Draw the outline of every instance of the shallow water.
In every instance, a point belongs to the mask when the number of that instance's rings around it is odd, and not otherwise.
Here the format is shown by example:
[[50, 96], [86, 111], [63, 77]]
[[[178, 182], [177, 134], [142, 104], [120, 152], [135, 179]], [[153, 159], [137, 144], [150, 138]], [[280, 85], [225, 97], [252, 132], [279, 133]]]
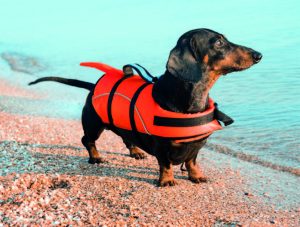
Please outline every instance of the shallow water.
[[[77, 65], [82, 61], [101, 61], [117, 67], [133, 62], [137, 62], [145, 66], [154, 74], [159, 75], [163, 73], [169, 52], [181, 34], [193, 28], [206, 27], [225, 34], [230, 41], [250, 47], [263, 53], [263, 61], [246, 71], [234, 73], [220, 79], [212, 90], [211, 95], [219, 104], [220, 109], [235, 119], [235, 124], [213, 135], [210, 141], [234, 152], [241, 152], [257, 156], [262, 160], [289, 167], [300, 168], [299, 144], [300, 136], [300, 97], [299, 93], [300, 81], [300, 2], [295, 0], [287, 1], [261, 1], [255, 0], [242, 3], [236, 0], [199, 2], [194, 0], [187, 3], [182, 1], [141, 1], [88, 1], [84, 4], [73, 1], [22, 1], [13, 0], [2, 2], [0, 10], [0, 55], [13, 56], [20, 60], [33, 57], [39, 62], [36, 70], [28, 60], [24, 64], [30, 64], [30, 71], [21, 73], [12, 71], [4, 57], [0, 61], [1, 76], [24, 85], [32, 79], [40, 76], [59, 75], [77, 78], [90, 81], [96, 81], [100, 74], [92, 69], [81, 68]], [[34, 88], [44, 90], [54, 100], [59, 99], [55, 113], [60, 109], [65, 117], [73, 118], [80, 117], [80, 106], [84, 101], [85, 92], [55, 84], [46, 84]], [[0, 99], [3, 105], [11, 109], [15, 100]], [[32, 113], [34, 106], [24, 104], [24, 112]], [[52, 111], [43, 109], [40, 114], [56, 116]]]

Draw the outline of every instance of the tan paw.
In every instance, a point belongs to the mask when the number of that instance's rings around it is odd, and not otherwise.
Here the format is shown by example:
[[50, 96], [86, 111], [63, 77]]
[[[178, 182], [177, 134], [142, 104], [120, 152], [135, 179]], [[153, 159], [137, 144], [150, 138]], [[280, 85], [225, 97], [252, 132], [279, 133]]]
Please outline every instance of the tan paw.
[[167, 179], [169, 180], [164, 179], [159, 181], [159, 186], [162, 187], [170, 186], [174, 186], [178, 183], [173, 179], [175, 178], [171, 179]]
[[132, 157], [136, 159], [145, 159], [146, 157], [145, 153], [140, 149], [136, 147], [134, 147], [130, 149], [130, 157]]
[[197, 183], [206, 182], [208, 181], [208, 178], [204, 176], [200, 176], [196, 177], [189, 176], [189, 180], [193, 182], [193, 183]]

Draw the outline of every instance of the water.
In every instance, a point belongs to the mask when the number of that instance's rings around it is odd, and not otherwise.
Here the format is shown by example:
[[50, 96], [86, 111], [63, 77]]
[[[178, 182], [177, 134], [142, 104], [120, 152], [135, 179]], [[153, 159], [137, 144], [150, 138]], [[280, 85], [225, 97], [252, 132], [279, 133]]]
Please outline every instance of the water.
[[[238, 0], [218, 1], [171, 1], [101, 1], [97, 0], [81, 2], [77, 1], [20, 1], [14, 0], [6, 1], [2, 0], [0, 11], [0, 54], [9, 54], [13, 53], [38, 59], [39, 63], [43, 65], [42, 70], [37, 70], [31, 75], [12, 71], [5, 60], [0, 60], [0, 77], [17, 82], [22, 85], [39, 76], [60, 75], [96, 82], [100, 74], [92, 69], [79, 68], [78, 64], [82, 61], [100, 61], [118, 67], [128, 63], [137, 62], [145, 66], [154, 74], [159, 75], [164, 72], [166, 61], [170, 50], [175, 44], [179, 36], [190, 29], [204, 27], [209, 28], [225, 34], [230, 41], [250, 47], [263, 53], [263, 61], [246, 71], [231, 74], [220, 79], [212, 90], [210, 95], [219, 103], [220, 109], [235, 119], [235, 123], [226, 129], [213, 135], [209, 142], [219, 145], [233, 153], [240, 152], [256, 156], [261, 160], [296, 169], [300, 168], [299, 146], [300, 134], [300, 97], [299, 93], [300, 81], [300, 2], [295, 0], [288, 1], [254, 0], [242, 3]], [[80, 107], [87, 92], [72, 88], [67, 89], [61, 85], [48, 84], [34, 87], [50, 94], [48, 97], [53, 104], [58, 99], [56, 113], [61, 111], [65, 117], [75, 118], [80, 116]], [[14, 101], [1, 100], [9, 109]], [[31, 113], [34, 107], [24, 104], [24, 109]], [[40, 114], [47, 114], [51, 116], [51, 112], [47, 113], [43, 110]]]

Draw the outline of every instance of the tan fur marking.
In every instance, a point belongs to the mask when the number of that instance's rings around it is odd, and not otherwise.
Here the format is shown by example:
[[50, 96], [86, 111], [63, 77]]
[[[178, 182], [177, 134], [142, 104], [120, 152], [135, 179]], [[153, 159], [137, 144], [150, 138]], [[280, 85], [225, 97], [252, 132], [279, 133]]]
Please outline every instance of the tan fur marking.
[[174, 186], [176, 183], [175, 178], [174, 180], [173, 168], [171, 163], [170, 168], [168, 168], [160, 166], [160, 170], [159, 185], [162, 186]]
[[209, 61], [208, 55], [206, 54], [203, 59], [203, 62], [206, 64], [208, 64], [208, 59]]
[[189, 179], [194, 182], [196, 183], [205, 182], [207, 181], [207, 179], [200, 169], [198, 165], [196, 164], [194, 160], [189, 160], [191, 161], [185, 162], [188, 173]]

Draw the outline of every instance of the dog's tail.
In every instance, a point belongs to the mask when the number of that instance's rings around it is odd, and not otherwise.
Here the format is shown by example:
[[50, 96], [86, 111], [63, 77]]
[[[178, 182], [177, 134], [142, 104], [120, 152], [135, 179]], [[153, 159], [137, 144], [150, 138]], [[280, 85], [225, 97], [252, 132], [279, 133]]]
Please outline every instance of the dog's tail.
[[92, 83], [78, 80], [74, 79], [70, 79], [58, 77], [43, 77], [29, 83], [28, 85], [32, 85], [36, 84], [40, 82], [48, 81], [52, 81], [62, 83], [68, 85], [77, 87], [82, 88], [89, 90], [91, 90], [93, 89], [95, 85]]

